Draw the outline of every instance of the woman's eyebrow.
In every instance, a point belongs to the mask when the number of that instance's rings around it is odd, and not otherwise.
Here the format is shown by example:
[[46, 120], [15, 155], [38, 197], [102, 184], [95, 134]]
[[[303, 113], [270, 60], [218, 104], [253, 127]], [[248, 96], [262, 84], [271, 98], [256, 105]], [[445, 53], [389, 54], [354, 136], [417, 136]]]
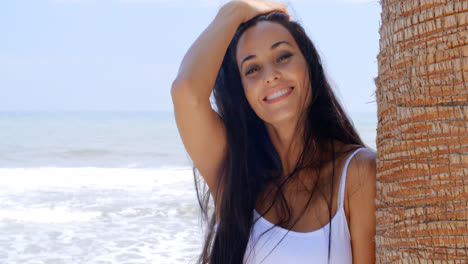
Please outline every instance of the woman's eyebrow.
[[[275, 43], [270, 47], [270, 50], [272, 50], [276, 48], [280, 45], [282, 44], [286, 44], [292, 47], [293, 47], [293, 45], [287, 41], [279, 41]], [[256, 57], [256, 55], [249, 55], [247, 56], [242, 60], [241, 65], [241, 70], [242, 72], [244, 62], [246, 62], [248, 60], [252, 59]]]

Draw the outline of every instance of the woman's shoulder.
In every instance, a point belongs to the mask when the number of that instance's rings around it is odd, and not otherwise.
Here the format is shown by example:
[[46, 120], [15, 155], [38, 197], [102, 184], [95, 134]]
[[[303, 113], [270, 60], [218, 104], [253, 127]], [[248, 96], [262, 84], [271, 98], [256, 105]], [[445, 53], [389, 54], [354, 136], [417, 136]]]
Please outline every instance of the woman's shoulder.
[[[348, 198], [354, 194], [367, 185], [375, 185], [376, 179], [376, 152], [366, 147], [356, 152], [349, 162], [347, 170], [347, 180]], [[363, 147], [358, 145], [351, 145], [351, 144], [345, 147], [352, 149], [356, 149], [353, 152], [358, 149]]]
[[350, 164], [351, 162], [355, 165], [354, 166], [358, 165], [360, 166], [368, 164], [368, 163], [376, 160], [376, 152], [373, 150], [365, 146], [356, 144], [344, 144], [342, 147], [341, 151], [342, 153], [346, 153], [348, 157], [354, 152], [356, 152], [352, 159], [351, 158]]

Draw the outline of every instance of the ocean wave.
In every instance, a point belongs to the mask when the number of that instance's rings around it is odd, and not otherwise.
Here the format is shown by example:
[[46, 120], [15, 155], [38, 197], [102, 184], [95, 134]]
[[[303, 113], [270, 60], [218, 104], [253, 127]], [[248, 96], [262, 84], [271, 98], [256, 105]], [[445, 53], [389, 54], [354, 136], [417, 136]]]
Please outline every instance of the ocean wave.
[[48, 154], [52, 156], [56, 155], [64, 157], [64, 156], [69, 157], [90, 157], [107, 156], [111, 155], [118, 156], [123, 156], [127, 157], [129, 156], [140, 157], [144, 156], [149, 157], [154, 157], [158, 158], [163, 157], [167, 157], [171, 154], [163, 152], [150, 152], [140, 151], [142, 152], [134, 151], [124, 151], [105, 149], [100, 149], [84, 148], [82, 149], [73, 149], [62, 151], [49, 152]]
[[0, 168], [0, 187], [4, 187], [10, 189], [18, 189], [23, 190], [27, 188], [79, 188], [83, 187], [104, 188], [126, 188], [149, 189], [157, 188], [162, 185], [168, 185], [178, 183], [191, 183], [193, 179], [191, 167], [163, 167], [156, 169], [130, 168], [109, 168], [87, 167], [64, 168], [52, 167], [42, 167], [40, 168]]
[[81, 222], [87, 222], [95, 218], [99, 217], [103, 213], [94, 211], [89, 212], [85, 211], [75, 210], [65, 207], [58, 207], [54, 208], [44, 208], [4, 209], [0, 209], [0, 220], [10, 220], [33, 223], [58, 223]]
[[97, 156], [113, 154], [116, 153], [110, 150], [102, 149], [92, 149], [84, 148], [82, 149], [71, 149], [67, 151], [61, 152], [62, 155], [67, 155], [86, 156]]

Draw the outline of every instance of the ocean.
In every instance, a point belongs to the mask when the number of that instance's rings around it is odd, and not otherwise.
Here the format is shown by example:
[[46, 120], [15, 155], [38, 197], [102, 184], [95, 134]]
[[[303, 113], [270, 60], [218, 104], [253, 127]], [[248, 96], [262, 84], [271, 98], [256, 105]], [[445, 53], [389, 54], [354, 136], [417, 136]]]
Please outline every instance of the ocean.
[[[0, 112], [0, 264], [85, 264], [194, 263], [201, 250], [203, 235], [199, 209], [194, 187], [191, 163], [179, 136], [172, 113], [160, 112]], [[375, 151], [375, 144], [377, 119], [374, 113], [356, 113], [351, 115], [355, 126], [365, 143]]]

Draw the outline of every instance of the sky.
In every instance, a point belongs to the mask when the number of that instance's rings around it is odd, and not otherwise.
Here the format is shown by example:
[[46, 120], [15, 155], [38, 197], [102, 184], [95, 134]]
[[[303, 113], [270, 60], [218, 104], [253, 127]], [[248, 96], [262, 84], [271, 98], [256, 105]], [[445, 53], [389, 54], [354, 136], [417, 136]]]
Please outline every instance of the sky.
[[[0, 5], [0, 111], [173, 111], [170, 93], [171, 82], [175, 79], [180, 63], [189, 47], [214, 18], [225, 0], [1, 0]], [[319, 51], [328, 78], [336, 94], [347, 112], [376, 112], [374, 79], [377, 75], [377, 56], [379, 49], [379, 34], [381, 6], [378, 0], [285, 0], [292, 19], [300, 22]]]

